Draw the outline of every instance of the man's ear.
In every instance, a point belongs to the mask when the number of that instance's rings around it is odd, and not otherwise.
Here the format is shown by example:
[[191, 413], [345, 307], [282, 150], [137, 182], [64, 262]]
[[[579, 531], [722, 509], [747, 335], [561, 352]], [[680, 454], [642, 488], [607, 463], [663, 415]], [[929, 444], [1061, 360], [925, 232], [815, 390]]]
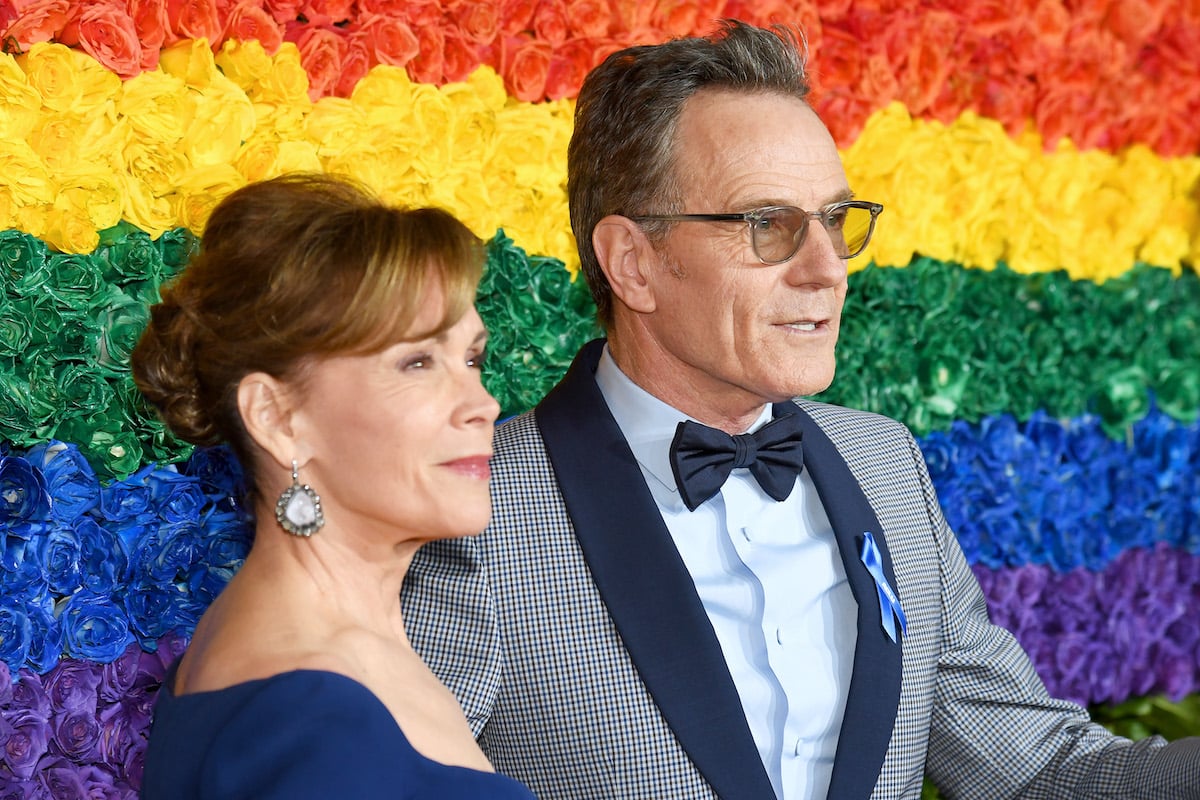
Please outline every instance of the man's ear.
[[265, 373], [255, 372], [245, 376], [240, 380], [237, 390], [237, 405], [243, 424], [252, 440], [280, 466], [290, 471], [293, 458], [304, 464], [309, 454], [300, 452], [303, 444], [298, 441], [293, 418], [296, 411], [292, 394], [284, 383]]
[[634, 312], [649, 313], [655, 310], [656, 304], [650, 270], [657, 265], [658, 256], [641, 227], [627, 217], [616, 215], [610, 215], [601, 219], [593, 229], [592, 242], [599, 263], [612, 289], [613, 295]]

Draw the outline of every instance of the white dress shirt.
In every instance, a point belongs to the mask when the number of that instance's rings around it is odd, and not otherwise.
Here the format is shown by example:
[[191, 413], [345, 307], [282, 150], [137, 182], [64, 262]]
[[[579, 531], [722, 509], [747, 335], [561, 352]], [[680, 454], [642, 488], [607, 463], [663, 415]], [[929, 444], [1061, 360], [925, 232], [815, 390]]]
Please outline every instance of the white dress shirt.
[[[786, 800], [826, 798], [850, 681], [856, 641], [856, 608], [831, 526], [808, 471], [803, 471], [787, 500], [777, 502], [763, 492], [748, 469], [735, 469], [718, 494], [689, 512], [678, 493], [669, 461], [669, 448], [679, 422], [690, 418], [641, 389], [619, 370], [606, 347], [596, 372], [597, 384], [635, 457], [709, 617], [743, 705], [749, 727], [777, 796]], [[769, 404], [747, 432], [755, 431], [773, 418]]]

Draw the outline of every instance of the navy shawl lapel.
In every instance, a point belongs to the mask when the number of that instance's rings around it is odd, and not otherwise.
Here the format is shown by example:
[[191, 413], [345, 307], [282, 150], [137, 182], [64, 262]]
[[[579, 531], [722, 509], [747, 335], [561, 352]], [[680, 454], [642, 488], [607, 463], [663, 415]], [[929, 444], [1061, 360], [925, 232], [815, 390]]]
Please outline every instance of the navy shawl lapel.
[[595, 383], [594, 374], [604, 343], [598, 339], [583, 347], [564, 379], [536, 409], [535, 416], [567, 508], [594, 579], [637, 670], [685, 752], [719, 796], [728, 800], [775, 796], [747, 724], [744, 712], [711, 624], [633, 456]]
[[852, 592], [858, 604], [858, 634], [851, 681], [828, 796], [839, 800], [871, 797], [889, 745], [899, 703], [902, 675], [902, 641], [894, 644], [884, 631], [875, 583], [859, 555], [864, 532], [871, 532], [882, 554], [885, 574], [892, 588], [897, 588], [891, 558], [881, 527], [863, 492], [834, 445], [810, 416], [802, 412], [804, 459], [833, 527]]

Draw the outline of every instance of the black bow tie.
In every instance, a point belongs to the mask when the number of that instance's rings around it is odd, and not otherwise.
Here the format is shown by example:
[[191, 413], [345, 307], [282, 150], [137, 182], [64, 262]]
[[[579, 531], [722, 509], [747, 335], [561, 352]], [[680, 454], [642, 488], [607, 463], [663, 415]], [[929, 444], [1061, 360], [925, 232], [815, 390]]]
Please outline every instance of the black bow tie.
[[719, 491], [733, 469], [748, 468], [764, 491], [778, 502], [788, 497], [803, 466], [802, 432], [798, 415], [793, 413], [778, 417], [752, 434], [733, 435], [692, 421], [680, 422], [670, 448], [671, 467], [681, 496], [688, 509], [692, 511]]

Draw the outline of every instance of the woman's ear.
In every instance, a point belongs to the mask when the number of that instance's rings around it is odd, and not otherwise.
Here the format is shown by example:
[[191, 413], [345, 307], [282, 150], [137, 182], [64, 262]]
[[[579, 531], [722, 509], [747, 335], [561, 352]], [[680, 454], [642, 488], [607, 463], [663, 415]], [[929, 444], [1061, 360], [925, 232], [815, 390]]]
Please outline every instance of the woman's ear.
[[239, 382], [237, 390], [237, 405], [244, 426], [251, 439], [280, 466], [290, 471], [293, 458], [303, 462], [307, 460], [307, 453], [300, 453], [301, 445], [295, 431], [294, 421], [295, 409], [293, 395], [285, 384], [266, 373], [256, 372], [244, 376]]
[[598, 261], [613, 291], [613, 295], [634, 312], [643, 313], [654, 312], [656, 305], [649, 269], [657, 259], [657, 254], [639, 225], [626, 217], [618, 215], [610, 215], [601, 219], [593, 229], [592, 242]]

